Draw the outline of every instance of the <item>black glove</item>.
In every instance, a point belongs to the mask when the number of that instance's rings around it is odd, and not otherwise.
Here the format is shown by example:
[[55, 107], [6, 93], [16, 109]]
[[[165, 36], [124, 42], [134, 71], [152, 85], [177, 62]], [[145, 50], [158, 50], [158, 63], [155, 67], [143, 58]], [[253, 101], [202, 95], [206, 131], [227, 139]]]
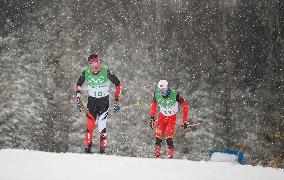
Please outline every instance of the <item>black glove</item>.
[[153, 115], [150, 119], [149, 124], [150, 122], [150, 127], [153, 129], [155, 126], [155, 117]]
[[188, 124], [189, 126], [188, 122], [186, 122], [182, 124], [182, 128], [184, 129], [188, 128]]

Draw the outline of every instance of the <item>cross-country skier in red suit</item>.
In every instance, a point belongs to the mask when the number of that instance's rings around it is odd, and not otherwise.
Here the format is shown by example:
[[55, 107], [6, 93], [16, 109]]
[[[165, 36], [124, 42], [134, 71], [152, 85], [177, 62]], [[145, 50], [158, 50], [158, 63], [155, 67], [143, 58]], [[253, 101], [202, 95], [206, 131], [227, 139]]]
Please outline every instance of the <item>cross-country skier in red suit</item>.
[[88, 87], [88, 98], [87, 109], [86, 113], [87, 119], [86, 121], [87, 127], [85, 134], [84, 141], [85, 153], [91, 153], [92, 139], [93, 135], [93, 131], [95, 127], [95, 123], [97, 122], [99, 132], [100, 136], [99, 153], [104, 154], [106, 146], [107, 140], [106, 122], [107, 120], [109, 105], [109, 89], [110, 83], [113, 83], [116, 87], [114, 102], [114, 110], [119, 112], [120, 108], [118, 104], [120, 99], [121, 85], [119, 79], [110, 71], [108, 67], [102, 65], [101, 59], [99, 58], [97, 54], [89, 54], [88, 59], [89, 67], [84, 70], [79, 78], [77, 82], [76, 91], [76, 97], [77, 105], [82, 107], [83, 104], [81, 100], [81, 96], [82, 86], [85, 81], [87, 81]]
[[[161, 156], [161, 144], [164, 134], [166, 135], [166, 140], [168, 148], [167, 154], [167, 158], [174, 158], [174, 148], [173, 137], [175, 132], [177, 116], [178, 108], [178, 104], [182, 105], [183, 113], [182, 124], [182, 128], [186, 129], [189, 124], [187, 123], [188, 113], [188, 104], [175, 90], [171, 90], [168, 86], [168, 82], [165, 80], [160, 80], [158, 84], [158, 88], [154, 94], [151, 106], [151, 115], [150, 126], [153, 130], [156, 124], [156, 136], [155, 151], [154, 151], [156, 159]], [[157, 121], [155, 121], [155, 117], [158, 104], [160, 111]]]

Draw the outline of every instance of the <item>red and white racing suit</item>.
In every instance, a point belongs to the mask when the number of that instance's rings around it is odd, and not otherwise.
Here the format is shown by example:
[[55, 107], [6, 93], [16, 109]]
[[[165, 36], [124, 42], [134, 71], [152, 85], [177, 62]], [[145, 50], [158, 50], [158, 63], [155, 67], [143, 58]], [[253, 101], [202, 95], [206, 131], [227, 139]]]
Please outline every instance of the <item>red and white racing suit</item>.
[[[162, 113], [161, 109], [160, 107], [160, 112], [156, 121], [156, 129], [155, 136], [156, 134], [155, 153], [155, 157], [157, 157], [157, 158], [161, 156], [161, 143], [164, 135], [166, 135], [166, 140], [168, 147], [168, 158], [173, 158], [174, 154], [174, 150], [173, 137], [175, 132], [177, 116], [177, 113], [173, 114], [172, 114], [168, 116]], [[188, 103], [177, 93], [176, 97], [176, 101], [177, 101], [179, 105], [182, 105], [183, 113], [182, 124], [187, 122], [188, 114]], [[154, 95], [151, 106], [151, 117], [155, 117], [157, 109], [158, 103], [154, 93]], [[167, 95], [166, 97], [163, 98], [167, 98]]]

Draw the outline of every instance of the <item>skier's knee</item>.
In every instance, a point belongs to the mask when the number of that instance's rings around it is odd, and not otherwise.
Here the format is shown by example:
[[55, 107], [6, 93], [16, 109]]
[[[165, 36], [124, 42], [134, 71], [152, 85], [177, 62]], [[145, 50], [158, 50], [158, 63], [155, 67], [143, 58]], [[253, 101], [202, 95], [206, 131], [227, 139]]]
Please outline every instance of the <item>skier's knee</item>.
[[87, 111], [86, 114], [87, 118], [88, 118], [93, 121], [96, 121], [96, 119], [93, 112], [91, 112]]
[[87, 127], [86, 130], [86, 132], [88, 132], [92, 133], [93, 131], [94, 130]]
[[166, 140], [168, 147], [174, 147], [173, 140], [172, 138], [167, 138]]
[[156, 141], [155, 145], [157, 146], [161, 146], [162, 139], [161, 139], [157, 137], [156, 136]]
[[106, 128], [105, 128], [99, 133], [106, 133]]

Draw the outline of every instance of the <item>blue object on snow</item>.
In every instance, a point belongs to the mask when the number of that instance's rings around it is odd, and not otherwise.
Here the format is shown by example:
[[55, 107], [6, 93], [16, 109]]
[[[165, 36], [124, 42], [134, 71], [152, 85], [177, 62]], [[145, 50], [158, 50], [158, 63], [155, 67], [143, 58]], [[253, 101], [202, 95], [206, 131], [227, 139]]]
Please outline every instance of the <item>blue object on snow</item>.
[[213, 153], [223, 153], [227, 154], [234, 155], [238, 158], [236, 159], [239, 164], [244, 165], [245, 163], [245, 155], [242, 151], [234, 150], [218, 150], [220, 151], [216, 150], [210, 150], [210, 158], [211, 158]]

